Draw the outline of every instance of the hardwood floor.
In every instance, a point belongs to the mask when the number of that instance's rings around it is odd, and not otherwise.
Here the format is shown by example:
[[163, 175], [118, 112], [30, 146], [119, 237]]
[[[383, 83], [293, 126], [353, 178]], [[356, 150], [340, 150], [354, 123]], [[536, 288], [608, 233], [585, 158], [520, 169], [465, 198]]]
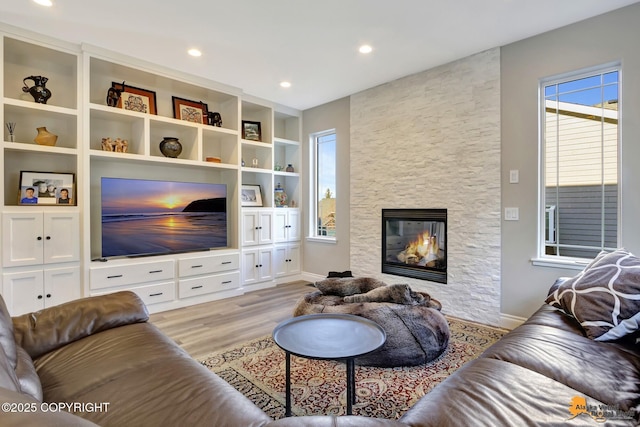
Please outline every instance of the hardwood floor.
[[298, 281], [256, 291], [240, 296], [150, 315], [150, 321], [176, 342], [194, 358], [199, 358], [215, 351], [270, 334], [278, 323], [290, 317], [297, 301], [303, 295], [316, 289], [308, 282]]

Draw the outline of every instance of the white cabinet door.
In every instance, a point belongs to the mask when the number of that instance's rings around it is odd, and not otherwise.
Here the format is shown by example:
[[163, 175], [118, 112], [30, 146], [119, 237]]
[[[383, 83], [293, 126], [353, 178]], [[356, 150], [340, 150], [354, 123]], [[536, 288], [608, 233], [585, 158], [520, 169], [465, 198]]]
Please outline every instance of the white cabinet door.
[[7, 305], [8, 309], [12, 316], [15, 316], [44, 309], [44, 297], [43, 292], [44, 286], [43, 273], [42, 269], [3, 274], [3, 296]]
[[3, 251], [3, 267], [10, 267], [79, 261], [80, 255], [79, 218], [78, 212], [35, 212], [3, 213], [3, 235], [2, 239]]
[[275, 210], [273, 219], [274, 227], [273, 233], [274, 235], [274, 242], [283, 242], [287, 241], [288, 235], [287, 231], [288, 217], [287, 210], [283, 208]]
[[296, 244], [290, 245], [279, 245], [274, 248], [274, 277], [280, 277], [300, 273], [300, 245]]
[[79, 213], [75, 212], [62, 212], [60, 213], [45, 213], [43, 222], [44, 248], [43, 259], [45, 264], [78, 261], [80, 257], [79, 218]]
[[258, 211], [246, 211], [242, 213], [242, 236], [243, 246], [249, 246], [263, 244], [268, 244], [273, 242], [272, 229], [272, 212], [268, 210], [262, 210]]
[[64, 303], [80, 297], [80, 266], [67, 267], [46, 269], [37, 269], [3, 274], [3, 296], [12, 316], [19, 315], [40, 310], [44, 308]]
[[2, 235], [3, 257], [3, 266], [8, 267], [43, 264], [43, 248], [44, 244], [43, 227], [43, 216], [42, 212], [24, 213], [4, 213], [2, 220], [3, 231]]
[[259, 244], [269, 244], [273, 242], [273, 228], [272, 224], [273, 220], [273, 215], [271, 211], [267, 210], [263, 210], [258, 212], [259, 220]]
[[287, 235], [289, 241], [296, 241], [300, 240], [300, 228], [301, 230], [300, 221], [300, 211], [297, 209], [288, 210], [288, 237]]
[[259, 281], [267, 281], [273, 279], [273, 253], [272, 248], [264, 248], [259, 250], [259, 263], [260, 267], [259, 274]]
[[80, 298], [80, 270], [79, 266], [73, 266], [71, 267], [52, 268], [43, 270], [44, 278], [44, 306], [49, 307]]
[[300, 215], [298, 209], [281, 208], [275, 210], [273, 222], [274, 224], [274, 242], [280, 242], [295, 241], [300, 239]]
[[243, 285], [249, 285], [260, 282], [271, 280], [273, 277], [273, 253], [271, 248], [261, 248], [242, 252], [242, 269], [243, 273], [242, 277]]

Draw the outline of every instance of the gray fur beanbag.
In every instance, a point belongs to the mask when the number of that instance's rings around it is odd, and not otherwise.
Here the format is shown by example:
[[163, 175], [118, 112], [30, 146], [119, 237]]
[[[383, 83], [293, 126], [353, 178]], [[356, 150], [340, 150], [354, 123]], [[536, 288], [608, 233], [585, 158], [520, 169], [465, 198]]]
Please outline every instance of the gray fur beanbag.
[[441, 304], [426, 293], [414, 292], [407, 284], [387, 285], [377, 280], [368, 278], [332, 278], [315, 283], [318, 290], [305, 295], [298, 302], [294, 310], [293, 316], [317, 313], [337, 313], [358, 315], [378, 323], [385, 331], [387, 338], [385, 344], [377, 351], [356, 359], [356, 364], [381, 367], [412, 366], [423, 364], [435, 359], [446, 350], [449, 340], [449, 328], [446, 319], [440, 312]]

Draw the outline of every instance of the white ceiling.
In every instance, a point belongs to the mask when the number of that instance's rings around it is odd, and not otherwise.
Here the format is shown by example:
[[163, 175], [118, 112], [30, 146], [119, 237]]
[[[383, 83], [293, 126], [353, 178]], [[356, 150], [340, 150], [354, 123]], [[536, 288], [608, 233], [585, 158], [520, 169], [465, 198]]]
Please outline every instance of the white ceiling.
[[[41, 7], [30, 0], [0, 0], [0, 21], [74, 43], [84, 42], [240, 88], [246, 93], [294, 108], [305, 109], [494, 47], [500, 46], [634, 3], [639, 0], [396, 0], [392, 2], [376, 0], [91, 0], [55, 0], [52, 8]], [[367, 56], [358, 53], [358, 47], [364, 43], [371, 44], [375, 50]], [[204, 54], [199, 58], [189, 57], [186, 52], [190, 47], [198, 47]], [[285, 90], [279, 86], [281, 80], [289, 80], [293, 86]]]

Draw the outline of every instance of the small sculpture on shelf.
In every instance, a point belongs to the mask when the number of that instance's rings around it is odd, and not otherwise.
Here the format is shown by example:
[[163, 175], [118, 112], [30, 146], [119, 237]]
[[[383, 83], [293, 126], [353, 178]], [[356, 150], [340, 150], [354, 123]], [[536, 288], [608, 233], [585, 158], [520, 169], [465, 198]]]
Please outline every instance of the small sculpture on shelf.
[[[36, 103], [46, 104], [48, 99], [53, 95], [50, 90], [46, 88], [46, 84], [49, 78], [42, 76], [30, 76], [23, 79], [23, 84], [22, 91], [30, 93], [34, 99]], [[27, 86], [26, 81], [31, 79], [35, 84], [31, 87]]]
[[112, 87], [108, 88], [107, 93], [106, 100], [106, 104], [111, 107], [117, 107], [119, 101], [122, 93], [124, 91], [125, 85], [125, 81], [123, 81], [122, 84], [122, 90], [119, 89], [115, 87]]
[[286, 172], [288, 172], [293, 173], [294, 171], [294, 166], [293, 168], [292, 164], [288, 164], [288, 166], [286, 168]]
[[102, 138], [102, 151], [120, 152], [125, 153], [128, 151], [128, 145], [129, 145], [127, 140], [123, 140], [120, 138], [116, 138], [114, 142], [111, 138]]
[[207, 115], [207, 120], [208, 124], [212, 126], [221, 127], [222, 125], [222, 121], [221, 116], [219, 112], [208, 112]]

